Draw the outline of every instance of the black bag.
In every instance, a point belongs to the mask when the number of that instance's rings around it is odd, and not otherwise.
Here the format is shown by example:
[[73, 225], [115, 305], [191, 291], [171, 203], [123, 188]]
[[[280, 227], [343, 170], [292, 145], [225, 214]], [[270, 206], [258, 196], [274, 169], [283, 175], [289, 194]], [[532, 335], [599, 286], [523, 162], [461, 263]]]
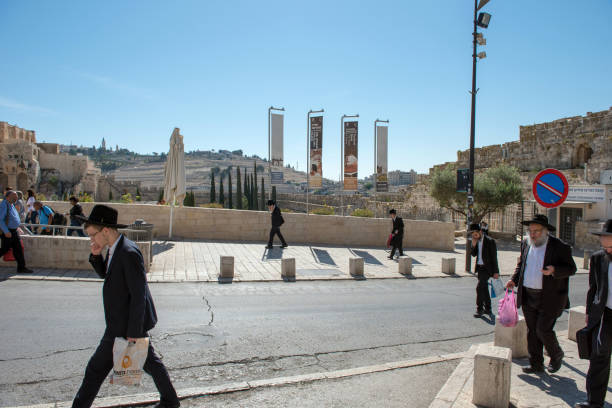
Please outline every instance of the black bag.
[[579, 358], [582, 359], [590, 359], [592, 351], [592, 341], [593, 329], [588, 329], [588, 327], [584, 327], [576, 332], [576, 342], [577, 342]]
[[53, 213], [53, 219], [51, 225], [67, 225], [67, 221], [65, 215], [56, 211], [52, 208], [48, 207]]

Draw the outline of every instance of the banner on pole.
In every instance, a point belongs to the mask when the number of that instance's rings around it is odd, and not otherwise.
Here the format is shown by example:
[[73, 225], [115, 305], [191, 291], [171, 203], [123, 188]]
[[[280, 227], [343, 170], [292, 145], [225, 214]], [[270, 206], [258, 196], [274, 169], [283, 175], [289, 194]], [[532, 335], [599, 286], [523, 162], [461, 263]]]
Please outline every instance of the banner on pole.
[[354, 191], [358, 189], [358, 121], [350, 121], [344, 123], [344, 190], [352, 190]]
[[322, 188], [322, 128], [323, 116], [310, 117], [310, 188]]
[[278, 114], [271, 114], [271, 156], [272, 166], [277, 167], [283, 167], [283, 142], [284, 120], [284, 115]]
[[376, 188], [376, 192], [388, 192], [388, 126], [377, 126], [377, 145]]

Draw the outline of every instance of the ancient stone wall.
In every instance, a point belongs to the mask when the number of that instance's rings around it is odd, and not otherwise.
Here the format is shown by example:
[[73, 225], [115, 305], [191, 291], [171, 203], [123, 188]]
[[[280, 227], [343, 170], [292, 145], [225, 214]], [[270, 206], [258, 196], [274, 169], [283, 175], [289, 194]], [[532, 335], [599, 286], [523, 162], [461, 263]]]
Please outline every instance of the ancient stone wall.
[[7, 122], [0, 122], [0, 143], [23, 142], [36, 143], [35, 131], [33, 131], [20, 128], [17, 126], [8, 124]]

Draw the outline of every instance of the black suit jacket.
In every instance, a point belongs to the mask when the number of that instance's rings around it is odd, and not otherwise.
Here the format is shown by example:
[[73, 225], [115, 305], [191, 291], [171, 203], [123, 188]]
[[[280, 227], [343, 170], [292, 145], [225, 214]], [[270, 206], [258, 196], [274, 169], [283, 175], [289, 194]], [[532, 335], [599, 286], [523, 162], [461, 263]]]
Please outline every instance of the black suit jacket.
[[271, 218], [272, 226], [275, 227], [280, 227], [284, 222], [284, 220], [281, 214], [280, 208], [276, 205], [273, 211], [272, 210]]
[[592, 328], [599, 325], [605, 309], [608, 298], [609, 283], [608, 274], [608, 270], [610, 263], [609, 259], [604, 251], [601, 250], [594, 253], [590, 258], [589, 279], [589, 289], [587, 295], [586, 308], [586, 312], [588, 316], [588, 327]]
[[103, 290], [103, 301], [106, 325], [105, 337], [129, 337], [138, 338], [145, 337], [146, 333], [156, 325], [157, 317], [151, 294], [148, 287], [143, 257], [137, 245], [133, 242], [121, 235], [110, 263], [106, 268], [104, 259], [101, 255], [95, 256], [90, 254], [90, 262], [98, 275], [104, 279]]
[[[568, 300], [569, 276], [574, 275], [577, 269], [572, 256], [572, 248], [556, 237], [549, 236], [546, 248], [543, 267], [550, 266], [554, 266], [555, 270], [553, 274], [549, 276], [543, 276], [542, 286], [543, 294], [542, 306], [545, 312], [560, 316]], [[517, 287], [517, 306], [521, 308], [522, 302], [522, 292], [527, 255], [529, 251], [529, 246], [526, 239], [521, 243], [521, 255], [514, 273], [512, 279]]]
[[[492, 277], [495, 274], [499, 274], [499, 268], [498, 264], [496, 243], [494, 239], [486, 235], [483, 235], [483, 239], [482, 258], [484, 266], [487, 271], [488, 277]], [[471, 255], [477, 258], [478, 256], [478, 245], [477, 245], [471, 249]], [[477, 267], [477, 261], [476, 264]]]
[[396, 229], [398, 231], [396, 235], [398, 237], [403, 237], [404, 231], [404, 224], [402, 218], [398, 216], [397, 215], [393, 221], [392, 233], [395, 233]]

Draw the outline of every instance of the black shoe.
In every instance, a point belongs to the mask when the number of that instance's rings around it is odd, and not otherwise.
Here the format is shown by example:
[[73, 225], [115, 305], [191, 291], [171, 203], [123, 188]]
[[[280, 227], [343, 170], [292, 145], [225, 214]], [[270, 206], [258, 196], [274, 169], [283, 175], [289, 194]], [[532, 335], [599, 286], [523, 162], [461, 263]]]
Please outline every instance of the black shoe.
[[550, 373], [554, 373], [558, 371], [561, 368], [563, 359], [563, 354], [559, 357], [554, 359], [551, 358], [550, 362], [547, 368], [548, 372]]
[[574, 408], [603, 408], [603, 405], [591, 403], [589, 402], [579, 402], [581, 403], [576, 403], [574, 406]]
[[283, 248], [287, 248], [288, 246], [289, 245], [285, 243], [284, 245], [283, 243], [281, 247]]
[[493, 314], [492, 310], [488, 309], [484, 311], [483, 314], [490, 316], [493, 316]]
[[523, 367], [522, 369], [523, 373], [529, 374], [538, 373], [544, 372], [544, 368], [543, 365], [541, 365], [535, 366], [531, 365], [528, 367]]
[[273, 249], [273, 245], [268, 245], [264, 248], [269, 249]]
[[180, 402], [177, 401], [176, 403], [167, 403], [161, 402], [155, 405], [154, 408], [176, 408], [180, 407]]
[[387, 259], [392, 260], [393, 258], [393, 256], [388, 256]]
[[28, 268], [24, 268], [17, 271], [19, 273], [33, 273], [34, 271]]
[[477, 310], [475, 314], [472, 316], [475, 318], [481, 318], [483, 313], [481, 310]]

